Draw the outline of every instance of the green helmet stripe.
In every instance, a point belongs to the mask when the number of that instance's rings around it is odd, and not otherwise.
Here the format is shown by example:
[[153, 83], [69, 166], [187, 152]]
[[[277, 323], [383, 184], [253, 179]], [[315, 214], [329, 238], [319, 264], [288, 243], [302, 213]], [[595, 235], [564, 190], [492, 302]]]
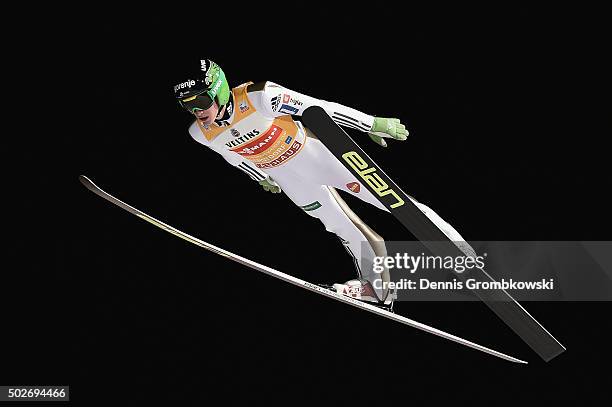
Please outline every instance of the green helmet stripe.
[[207, 76], [210, 75], [212, 80], [212, 83], [207, 93], [213, 100], [216, 98], [219, 106], [225, 105], [229, 100], [230, 89], [223, 71], [216, 63], [213, 63], [207, 72]]

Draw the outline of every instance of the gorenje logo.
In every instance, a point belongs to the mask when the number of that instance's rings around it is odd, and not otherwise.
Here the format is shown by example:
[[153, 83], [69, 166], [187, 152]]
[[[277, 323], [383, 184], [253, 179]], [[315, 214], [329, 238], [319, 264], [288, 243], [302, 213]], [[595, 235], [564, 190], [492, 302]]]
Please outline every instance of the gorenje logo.
[[174, 86], [174, 90], [175, 92], [179, 90], [180, 89], [189, 88], [193, 86], [195, 86], [196, 83], [195, 80], [191, 80], [184, 82]]
[[405, 201], [393, 190], [389, 186], [376, 172], [378, 170], [374, 167], [370, 167], [366, 161], [355, 151], [350, 151], [342, 155], [342, 157], [353, 169], [374, 191], [378, 196], [383, 197], [390, 194], [398, 201], [390, 205], [391, 208], [395, 208], [404, 205]]

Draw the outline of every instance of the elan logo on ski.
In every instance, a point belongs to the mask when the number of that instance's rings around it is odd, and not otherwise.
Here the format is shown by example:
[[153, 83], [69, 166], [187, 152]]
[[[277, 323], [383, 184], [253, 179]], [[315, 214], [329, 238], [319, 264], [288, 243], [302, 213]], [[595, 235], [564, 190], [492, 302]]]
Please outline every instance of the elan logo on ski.
[[346, 187], [350, 190], [355, 193], [359, 193], [360, 191], [360, 184], [356, 182], [354, 182], [346, 184]]
[[389, 204], [392, 209], [404, 205], [405, 201], [378, 175], [376, 167], [370, 165], [355, 151], [350, 151], [341, 155], [342, 157], [350, 166], [372, 189], [381, 198], [391, 194], [396, 202]]

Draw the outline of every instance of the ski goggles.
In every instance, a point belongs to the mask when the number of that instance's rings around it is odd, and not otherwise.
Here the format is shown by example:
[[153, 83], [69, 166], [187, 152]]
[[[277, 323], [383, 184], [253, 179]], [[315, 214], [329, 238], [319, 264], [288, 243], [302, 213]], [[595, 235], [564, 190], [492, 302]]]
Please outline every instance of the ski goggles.
[[195, 110], [208, 110], [212, 105], [214, 100], [206, 93], [202, 93], [202, 94], [190, 97], [183, 99], [179, 99], [179, 104], [190, 113], [194, 113]]

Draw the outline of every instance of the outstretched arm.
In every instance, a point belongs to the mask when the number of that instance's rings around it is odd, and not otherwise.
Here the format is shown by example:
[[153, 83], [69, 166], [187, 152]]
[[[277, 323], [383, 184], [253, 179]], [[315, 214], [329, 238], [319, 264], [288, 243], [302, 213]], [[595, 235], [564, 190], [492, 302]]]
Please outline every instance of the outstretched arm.
[[408, 134], [403, 124], [397, 119], [391, 119], [375, 117], [337, 103], [314, 98], [286, 88], [270, 81], [249, 86], [249, 96], [257, 99], [267, 115], [274, 117], [285, 115], [301, 116], [304, 110], [312, 106], [322, 107], [338, 125], [351, 128], [369, 133], [371, 138], [380, 145], [387, 146], [382, 137], [405, 140]]

